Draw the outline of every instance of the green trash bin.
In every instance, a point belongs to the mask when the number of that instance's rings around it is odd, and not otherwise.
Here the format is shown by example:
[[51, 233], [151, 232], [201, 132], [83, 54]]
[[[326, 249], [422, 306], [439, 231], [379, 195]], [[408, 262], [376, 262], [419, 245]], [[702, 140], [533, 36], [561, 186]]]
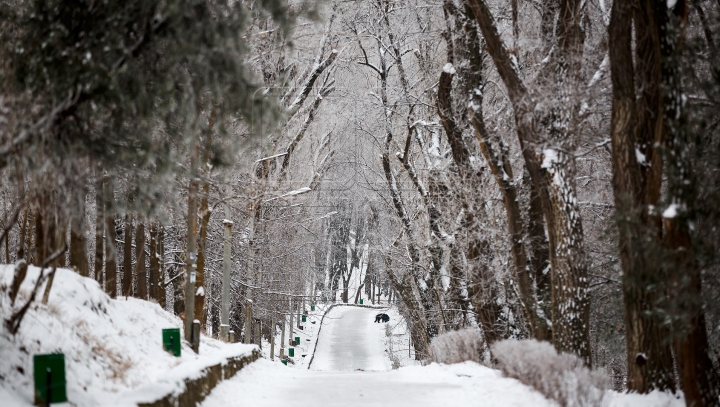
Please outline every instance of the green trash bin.
[[360, 305], [363, 305], [364, 300], [362, 299], [360, 299]]
[[295, 343], [299, 345], [300, 341], [300, 337], [295, 337]]
[[311, 311], [315, 311], [315, 305], [313, 304], [311, 304]]
[[172, 328], [168, 329], [162, 329], [163, 346], [164, 350], [177, 357], [181, 357], [181, 337], [179, 328]]
[[288, 356], [290, 357], [294, 357], [294, 348], [289, 348], [288, 352]]
[[302, 322], [306, 322], [307, 317], [306, 315], [302, 315], [301, 320]]
[[58, 403], [67, 402], [65, 370], [65, 361], [64, 354], [40, 354], [33, 357], [34, 374], [35, 404], [40, 405], [48, 404], [48, 399], [53, 403]]
[[288, 363], [286, 359], [283, 359], [281, 362], [285, 365], [287, 366]]

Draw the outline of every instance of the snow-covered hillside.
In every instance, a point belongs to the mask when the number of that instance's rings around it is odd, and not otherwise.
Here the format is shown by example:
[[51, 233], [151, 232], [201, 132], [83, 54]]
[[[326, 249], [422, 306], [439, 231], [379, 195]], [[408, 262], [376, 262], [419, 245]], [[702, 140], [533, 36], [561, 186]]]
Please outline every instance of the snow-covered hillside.
[[[75, 406], [115, 405], [134, 398], [138, 391], [146, 395], [167, 386], [176, 378], [187, 377], [207, 366], [219, 363], [227, 357], [249, 353], [254, 345], [228, 344], [205, 337], [201, 337], [200, 356], [183, 343], [181, 358], [174, 357], [162, 350], [162, 328], [182, 328], [181, 319], [161, 309], [156, 303], [137, 299], [121, 297], [115, 300], [108, 297], [94, 280], [82, 277], [70, 270], [58, 269], [47, 304], [42, 304], [42, 286], [36, 302], [31, 305], [16, 335], [11, 335], [3, 323], [0, 333], [0, 396], [3, 406], [30, 406], [33, 401], [33, 354], [65, 353], [68, 400]], [[0, 266], [0, 315], [4, 321], [26, 302], [40, 272], [40, 268], [30, 267], [15, 304], [11, 306], [6, 287], [11, 285], [14, 266]]]

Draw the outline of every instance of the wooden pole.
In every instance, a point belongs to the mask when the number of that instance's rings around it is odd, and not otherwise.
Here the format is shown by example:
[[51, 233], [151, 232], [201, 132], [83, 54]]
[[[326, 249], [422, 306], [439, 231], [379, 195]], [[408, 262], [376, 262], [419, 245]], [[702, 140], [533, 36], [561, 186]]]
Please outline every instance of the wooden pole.
[[293, 304], [293, 300], [291, 297], [289, 300], [289, 333], [288, 338], [289, 336], [289, 342], [293, 340], [293, 327], [294, 329], [293, 322], [293, 317], [294, 313]]
[[273, 312], [271, 315], [270, 337], [270, 359], [274, 361], [275, 341], [275, 315]]
[[252, 312], [251, 308], [252, 300], [252, 290], [254, 266], [254, 249], [255, 219], [257, 207], [253, 201], [249, 205], [249, 212], [250, 216], [249, 223], [248, 248], [247, 284], [246, 293], [246, 309], [247, 307], [245, 326], [245, 339], [244, 343], [249, 344], [252, 331]]
[[221, 318], [220, 339], [226, 342], [228, 341], [229, 321], [229, 308], [230, 286], [231, 249], [232, 228], [233, 223], [230, 219], [231, 217], [229, 204], [227, 204], [225, 208], [225, 218], [223, 221], [224, 229], [223, 252], [223, 271], [222, 288], [221, 311]]
[[194, 317], [194, 308], [197, 253], [196, 245], [197, 203], [198, 186], [197, 175], [197, 167], [198, 163], [197, 150], [196, 144], [191, 152], [191, 166], [188, 198], [187, 237], [186, 281], [185, 298], [185, 336], [188, 341], [192, 341], [192, 328]]
[[286, 324], [286, 318], [284, 314], [285, 313], [281, 314], [282, 321], [281, 336], [280, 344], [281, 344], [280, 354], [280, 358], [283, 359], [285, 356], [285, 344]]

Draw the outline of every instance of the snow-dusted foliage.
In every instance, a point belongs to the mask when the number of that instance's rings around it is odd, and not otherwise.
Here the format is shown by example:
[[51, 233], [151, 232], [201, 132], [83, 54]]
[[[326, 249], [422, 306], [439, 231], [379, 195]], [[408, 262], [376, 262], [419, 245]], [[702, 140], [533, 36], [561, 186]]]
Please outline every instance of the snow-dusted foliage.
[[597, 407], [605, 405], [605, 391], [609, 386], [609, 378], [602, 372], [588, 369], [580, 358], [572, 354], [558, 354], [550, 343], [533, 340], [506, 340], [494, 344], [491, 348], [493, 356], [498, 362], [500, 370], [507, 376], [517, 379], [523, 383], [532, 387], [547, 397], [556, 401], [563, 407]]
[[461, 330], [448, 332], [438, 336], [431, 342], [428, 360], [431, 362], [450, 364], [471, 361], [482, 363], [483, 347], [484, 342], [481, 331], [475, 327]]

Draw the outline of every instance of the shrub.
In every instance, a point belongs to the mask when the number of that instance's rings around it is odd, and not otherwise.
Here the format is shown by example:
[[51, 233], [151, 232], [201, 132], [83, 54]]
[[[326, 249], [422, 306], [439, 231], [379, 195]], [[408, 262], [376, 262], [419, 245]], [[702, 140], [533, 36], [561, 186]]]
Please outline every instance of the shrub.
[[605, 374], [599, 371], [592, 371], [586, 367], [580, 358], [571, 354], [558, 354], [550, 343], [533, 340], [506, 340], [494, 344], [491, 349], [493, 356], [498, 362], [500, 370], [506, 375], [534, 388], [548, 398], [557, 401], [561, 407], [588, 407], [603, 406], [605, 391], [610, 386], [610, 380]]
[[481, 332], [477, 329], [472, 328], [448, 332], [438, 336], [432, 341], [429, 351], [428, 361], [433, 362], [449, 364], [471, 361], [482, 363], [483, 345], [484, 341]]

